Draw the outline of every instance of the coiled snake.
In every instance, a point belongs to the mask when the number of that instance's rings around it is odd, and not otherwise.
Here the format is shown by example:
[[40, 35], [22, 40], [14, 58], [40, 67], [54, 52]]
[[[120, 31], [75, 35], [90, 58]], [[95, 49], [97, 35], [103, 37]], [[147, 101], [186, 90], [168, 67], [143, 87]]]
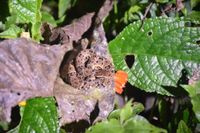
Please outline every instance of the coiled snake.
[[72, 86], [79, 89], [83, 89], [98, 88], [105, 87], [114, 86], [113, 84], [113, 80], [114, 70], [113, 66], [110, 60], [104, 57], [98, 55], [91, 49], [86, 49], [79, 52], [75, 59], [70, 62], [68, 68], [67, 66], [66, 74], [67, 78], [67, 82]]

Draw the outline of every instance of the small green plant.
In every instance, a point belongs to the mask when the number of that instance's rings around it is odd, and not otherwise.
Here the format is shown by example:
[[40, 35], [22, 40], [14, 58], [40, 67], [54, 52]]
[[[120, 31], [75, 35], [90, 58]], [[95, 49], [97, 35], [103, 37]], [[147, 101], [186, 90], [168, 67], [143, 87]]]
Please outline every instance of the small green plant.
[[143, 111], [144, 107], [142, 104], [138, 103], [132, 103], [132, 100], [128, 101], [126, 104], [122, 109], [118, 109], [110, 113], [108, 119], [102, 122], [98, 123], [91, 127], [85, 132], [88, 133], [99, 133], [103, 132], [116, 133], [114, 132], [121, 133], [133, 132], [142, 133], [147, 133], [151, 132], [158, 133], [166, 133], [167, 131], [163, 129], [156, 127], [151, 124], [142, 116], [138, 115], [139, 113]]

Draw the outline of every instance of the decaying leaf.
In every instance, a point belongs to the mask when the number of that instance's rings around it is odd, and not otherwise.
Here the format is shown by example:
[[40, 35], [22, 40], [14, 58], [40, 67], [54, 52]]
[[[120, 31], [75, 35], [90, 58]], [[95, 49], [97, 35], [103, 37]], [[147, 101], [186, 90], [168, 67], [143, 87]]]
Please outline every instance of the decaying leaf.
[[90, 90], [79, 90], [68, 85], [62, 81], [59, 77], [56, 81], [54, 92], [56, 99], [58, 103], [59, 113], [61, 118], [59, 122], [63, 125], [67, 123], [70, 123], [74, 121], [85, 120], [90, 121], [90, 115], [91, 113], [94, 109], [96, 104], [98, 104], [99, 109], [99, 113], [97, 119], [98, 120], [103, 119], [108, 116], [108, 115], [113, 109], [114, 96], [114, 92], [112, 89], [108, 90], [105, 88], [103, 89], [97, 88]]
[[64, 31], [69, 37], [71, 41], [76, 41], [80, 40], [82, 36], [91, 26], [92, 22], [92, 18], [94, 17], [94, 13], [89, 13], [85, 15], [78, 19], [73, 22], [72, 23], [72, 24], [62, 27], [62, 31], [63, 29]]
[[[63, 59], [64, 55], [70, 51], [76, 51], [76, 48], [74, 48], [73, 43], [79, 44], [80, 40], [83, 40], [82, 36], [87, 31], [94, 26], [92, 31], [91, 38], [88, 38], [90, 44], [92, 44], [91, 49], [103, 58], [107, 58], [109, 63], [113, 64], [111, 59], [107, 52], [107, 42], [102, 24], [102, 20], [108, 13], [111, 10], [113, 1], [109, 0], [106, 0], [102, 8], [101, 8], [96, 16], [100, 19], [100, 23], [93, 22], [94, 13], [87, 14], [76, 20], [72, 24], [59, 28], [53, 28], [48, 25], [43, 25], [42, 31], [44, 39], [44, 43], [52, 45], [46, 45], [44, 44], [40, 45], [24, 38], [15, 39], [11, 40], [7, 40], [0, 42], [0, 114], [0, 121], [6, 121], [10, 122], [11, 111], [12, 107], [16, 106], [19, 102], [35, 97], [55, 96], [56, 100], [57, 100], [60, 119], [60, 123], [63, 125], [74, 121], [85, 120], [90, 120], [90, 115], [97, 104], [99, 111], [96, 121], [106, 118], [114, 106], [114, 72], [112, 68], [110, 72], [111, 76], [107, 86], [97, 88], [95, 87], [85, 90], [74, 88], [63, 81], [59, 76], [60, 76], [59, 72], [61, 63], [66, 63]], [[100, 73], [96, 73], [99, 78], [104, 78]], [[78, 52], [82, 52], [80, 48]], [[90, 40], [92, 38], [95, 40]]]
[[59, 71], [59, 67], [63, 57], [66, 49], [64, 45], [54, 45], [52, 46], [40, 45], [24, 38], [17, 39], [7, 40], [0, 42], [0, 101], [0, 121], [6, 121], [10, 122], [10, 118], [11, 108], [17, 105], [20, 101], [39, 96], [43, 97], [48, 96], [53, 96], [54, 82], [56, 78]]
[[81, 39], [82, 35], [91, 27], [92, 21], [93, 16], [94, 18], [94, 13], [88, 13], [80, 18], [73, 21], [72, 24], [64, 26], [65, 27], [54, 28], [45, 23], [42, 27], [42, 34], [44, 38], [44, 42], [50, 44], [60, 43], [63, 44], [68, 44], [68, 50], [71, 50], [73, 48], [72, 43], [75, 42], [76, 42]]

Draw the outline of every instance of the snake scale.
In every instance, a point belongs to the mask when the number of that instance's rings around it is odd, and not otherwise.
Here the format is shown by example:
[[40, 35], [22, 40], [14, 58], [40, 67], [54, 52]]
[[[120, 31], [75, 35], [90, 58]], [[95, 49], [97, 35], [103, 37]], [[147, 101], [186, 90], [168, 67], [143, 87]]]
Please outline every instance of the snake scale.
[[91, 49], [86, 49], [81, 51], [80, 52], [76, 57], [75, 58], [75, 59], [70, 62], [66, 72], [67, 74], [67, 82], [72, 86], [79, 89], [87, 89], [100, 87], [106, 87], [111, 85], [113, 81], [112, 76], [113, 78], [114, 70], [113, 66], [110, 60], [106, 58], [95, 53], [95, 51]]

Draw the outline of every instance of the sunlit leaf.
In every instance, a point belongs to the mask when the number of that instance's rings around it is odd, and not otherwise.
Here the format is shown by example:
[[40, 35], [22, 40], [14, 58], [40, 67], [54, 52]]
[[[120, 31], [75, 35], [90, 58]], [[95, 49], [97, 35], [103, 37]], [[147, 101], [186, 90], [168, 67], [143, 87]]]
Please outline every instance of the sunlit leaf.
[[48, 97], [50, 98], [38, 98], [32, 99], [27, 101], [27, 105], [25, 106], [22, 118], [20, 125], [18, 129], [18, 132], [23, 133], [37, 132], [40, 133], [44, 132], [53, 133], [59, 133], [58, 120], [58, 116], [54, 98]]
[[40, 10], [42, 4], [42, 0], [28, 0], [30, 1], [24, 0], [10, 0], [9, 3], [9, 7], [11, 15], [13, 15], [17, 17], [17, 20], [20, 20], [21, 23], [31, 23], [32, 25], [31, 31], [32, 33], [32, 38], [37, 41], [41, 40], [42, 39], [40, 31], [41, 19], [42, 18]]
[[41, 20], [41, 15], [40, 10], [42, 2], [42, 0], [28, 0], [30, 1], [24, 0], [10, 0], [9, 2], [9, 6], [11, 14], [16, 14], [18, 18], [25, 23], [32, 22], [30, 23], [34, 23], [37, 22]]

